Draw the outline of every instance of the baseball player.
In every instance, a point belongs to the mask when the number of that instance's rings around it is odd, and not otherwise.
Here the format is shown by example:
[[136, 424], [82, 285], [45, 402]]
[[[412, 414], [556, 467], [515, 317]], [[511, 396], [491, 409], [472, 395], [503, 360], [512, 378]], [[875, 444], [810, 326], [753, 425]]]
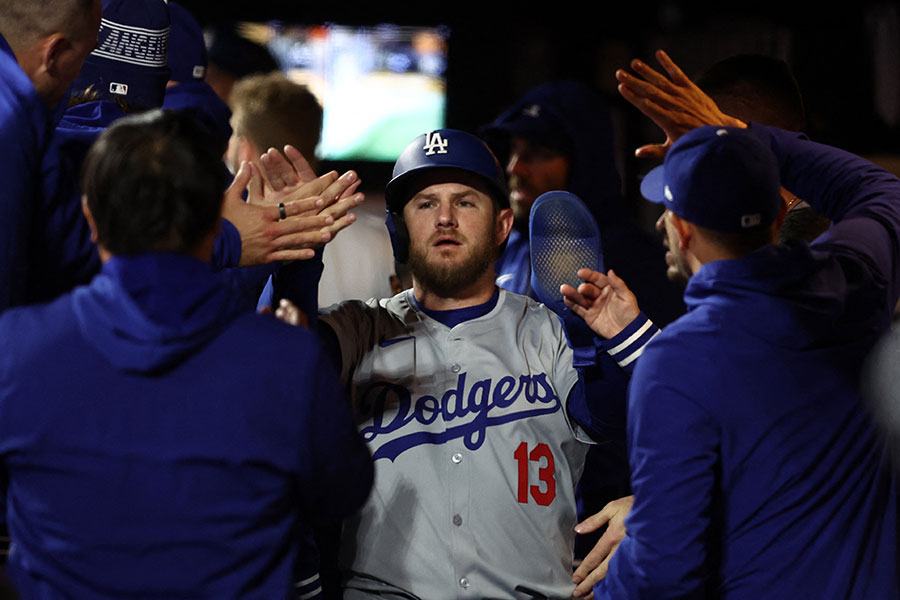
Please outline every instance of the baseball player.
[[[341, 560], [346, 598], [555, 598], [572, 596], [572, 550], [576, 514], [574, 492], [590, 440], [616, 436], [623, 419], [623, 387], [607, 392], [588, 408], [560, 321], [546, 307], [526, 297], [496, 288], [494, 263], [513, 226], [502, 170], [493, 155], [477, 137], [446, 128], [419, 136], [402, 152], [386, 190], [388, 224], [398, 261], [409, 263], [414, 287], [389, 299], [345, 302], [319, 318], [319, 330], [339, 356], [342, 379], [348, 386], [359, 428], [375, 459], [375, 487], [364, 508], [343, 525]], [[623, 356], [633, 353], [642, 342], [620, 347]], [[608, 353], [600, 353], [613, 369], [619, 368]], [[605, 344], [622, 345], [615, 338]]]

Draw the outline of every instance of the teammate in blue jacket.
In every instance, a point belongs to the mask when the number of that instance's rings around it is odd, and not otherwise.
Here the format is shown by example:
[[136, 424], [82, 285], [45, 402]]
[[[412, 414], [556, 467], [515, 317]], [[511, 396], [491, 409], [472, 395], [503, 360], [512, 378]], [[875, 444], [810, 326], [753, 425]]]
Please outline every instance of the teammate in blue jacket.
[[0, 4], [0, 170], [3, 176], [4, 187], [0, 203], [0, 310], [26, 302], [32, 222], [43, 217], [36, 212], [41, 157], [52, 129], [50, 114], [77, 75], [82, 62], [95, 45], [101, 10], [100, 0], [54, 0], [40, 3], [3, 0]]
[[[689, 312], [658, 335], [637, 363], [629, 394], [628, 433], [634, 504], [626, 523], [627, 534], [610, 561], [607, 577], [593, 588], [596, 598], [827, 598], [884, 599], [898, 597], [895, 481], [858, 389], [862, 360], [888, 324], [900, 287], [900, 180], [860, 157], [809, 141], [803, 135], [743, 122], [722, 113], [663, 52], [656, 54], [669, 79], [637, 60], [631, 64], [640, 77], [617, 71], [620, 93], [664, 129], [668, 143], [639, 149], [639, 155], [667, 153], [663, 167], [647, 176], [641, 190], [666, 210], [660, 221], [668, 242], [668, 267], [691, 277], [685, 295]], [[812, 243], [771, 244], [784, 205], [779, 192], [780, 183], [800, 196], [836, 224]]]
[[[87, 157], [83, 184], [86, 214], [96, 236], [104, 268], [92, 282], [46, 305], [12, 308], [0, 317], [0, 457], [12, 547], [6, 572], [25, 598], [197, 598], [288, 598], [294, 592], [295, 563], [303, 525], [324, 518], [339, 518], [358, 508], [371, 488], [372, 460], [355, 427], [335, 373], [312, 334], [245, 310], [209, 266], [222, 204], [222, 186], [228, 175], [220, 159], [224, 150], [183, 115], [156, 111], [120, 120], [101, 136]], [[301, 362], [288, 369], [273, 357], [292, 356]]]

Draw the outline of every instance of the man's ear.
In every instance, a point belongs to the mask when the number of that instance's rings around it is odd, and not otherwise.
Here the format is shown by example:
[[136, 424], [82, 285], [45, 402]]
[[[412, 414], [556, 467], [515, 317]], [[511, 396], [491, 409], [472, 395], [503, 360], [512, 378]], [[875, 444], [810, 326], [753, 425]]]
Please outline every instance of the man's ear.
[[683, 219], [674, 213], [671, 212], [670, 219], [679, 237], [679, 249], [683, 251], [688, 249], [695, 233], [695, 228], [691, 223]]
[[72, 48], [70, 41], [61, 33], [55, 33], [48, 36], [42, 40], [41, 56], [42, 66], [46, 73], [55, 78], [60, 75], [57, 71], [61, 56]]
[[498, 213], [496, 220], [496, 230], [498, 245], [506, 241], [512, 228], [514, 219], [512, 208], [503, 208]]
[[89, 207], [85, 196], [82, 196], [82, 211], [89, 225], [91, 233], [91, 241], [95, 244], [97, 244], [98, 240], [97, 230], [95, 222]]

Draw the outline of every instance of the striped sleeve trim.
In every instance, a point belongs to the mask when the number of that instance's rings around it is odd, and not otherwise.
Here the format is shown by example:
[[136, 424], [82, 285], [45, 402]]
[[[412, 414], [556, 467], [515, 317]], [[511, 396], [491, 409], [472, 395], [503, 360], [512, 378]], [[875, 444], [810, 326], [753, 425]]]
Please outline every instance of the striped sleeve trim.
[[315, 598], [321, 598], [322, 591], [319, 574], [317, 573], [314, 575], [295, 583], [295, 596], [296, 600], [311, 600]]
[[633, 369], [633, 364], [642, 353], [647, 343], [661, 331], [644, 313], [640, 313], [624, 330], [612, 338], [603, 342], [602, 346], [611, 357], [623, 368]]

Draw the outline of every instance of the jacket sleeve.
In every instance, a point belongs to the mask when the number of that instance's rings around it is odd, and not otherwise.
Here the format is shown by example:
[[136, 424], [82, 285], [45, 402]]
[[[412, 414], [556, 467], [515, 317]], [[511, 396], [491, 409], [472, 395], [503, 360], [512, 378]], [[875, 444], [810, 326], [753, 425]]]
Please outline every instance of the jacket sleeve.
[[306, 441], [301, 452], [300, 463], [307, 478], [302, 483], [306, 513], [312, 516], [311, 523], [321, 519], [340, 519], [352, 513], [364, 503], [370, 491], [374, 476], [373, 460], [354, 423], [350, 408], [334, 369], [320, 351], [316, 359], [310, 366], [305, 386], [310, 402], [303, 433]]
[[625, 407], [628, 383], [638, 358], [642, 353], [647, 343], [660, 331], [644, 313], [640, 313], [623, 331], [606, 341], [594, 336], [591, 347], [595, 354], [590, 361], [578, 361], [577, 351], [575, 365], [578, 375], [578, 381], [570, 393], [567, 408], [572, 419], [588, 433], [592, 440], [599, 443], [610, 442], [624, 443], [625, 417]]
[[688, 357], [677, 345], [677, 335], [660, 339], [647, 348], [637, 366], [628, 403], [630, 461], [632, 486], [635, 502], [626, 521], [627, 534], [610, 562], [608, 574], [594, 589], [596, 598], [705, 598], [710, 577], [707, 552], [719, 439], [719, 432], [714, 420], [681, 389], [681, 382], [693, 379], [692, 370], [713, 368], [698, 361], [699, 357]]
[[835, 225], [814, 241], [811, 247], [824, 249], [833, 254], [859, 257], [876, 278], [882, 281], [886, 289], [888, 304], [892, 309], [900, 295], [900, 191], [900, 179], [869, 161], [845, 151], [808, 140], [803, 135], [753, 123], [750, 130], [773, 151], [778, 162], [783, 186], [833, 221]]

